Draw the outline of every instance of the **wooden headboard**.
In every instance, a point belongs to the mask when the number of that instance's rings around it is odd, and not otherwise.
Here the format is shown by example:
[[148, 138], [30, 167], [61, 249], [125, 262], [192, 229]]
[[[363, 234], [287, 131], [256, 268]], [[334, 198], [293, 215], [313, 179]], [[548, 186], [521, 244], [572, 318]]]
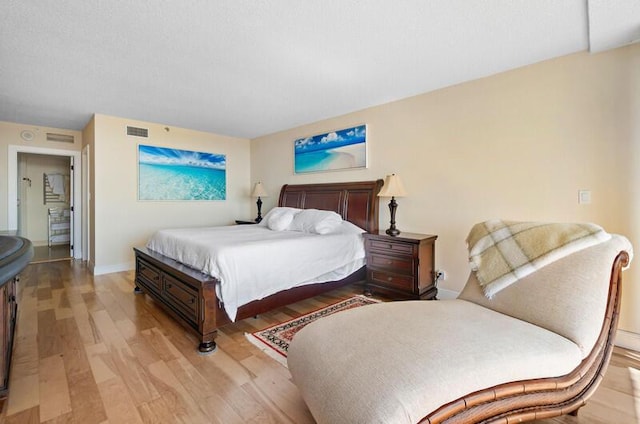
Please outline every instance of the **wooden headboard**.
[[306, 209], [317, 209], [334, 211], [341, 215], [343, 219], [351, 222], [369, 232], [374, 232], [378, 230], [378, 200], [377, 195], [383, 184], [383, 180], [372, 181], [289, 185], [283, 185], [280, 193], [278, 205]]

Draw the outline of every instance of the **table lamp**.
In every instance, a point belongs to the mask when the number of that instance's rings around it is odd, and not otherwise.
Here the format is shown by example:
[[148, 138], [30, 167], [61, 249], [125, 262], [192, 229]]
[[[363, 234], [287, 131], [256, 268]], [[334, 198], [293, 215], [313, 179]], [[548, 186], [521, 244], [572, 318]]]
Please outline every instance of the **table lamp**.
[[262, 218], [261, 214], [261, 210], [262, 202], [261, 197], [268, 197], [268, 194], [264, 188], [261, 182], [257, 182], [255, 185], [251, 195], [253, 197], [257, 197], [257, 203], [256, 201], [258, 213], [257, 217], [255, 220], [256, 224], [257, 223], [261, 222]]
[[396, 227], [395, 215], [397, 207], [397, 203], [394, 197], [401, 197], [406, 196], [406, 192], [400, 179], [395, 173], [390, 175], [386, 176], [384, 184], [378, 195], [380, 197], [391, 197], [389, 207], [391, 219], [390, 220], [390, 228], [386, 230], [386, 234], [392, 236], [396, 236], [401, 233]]

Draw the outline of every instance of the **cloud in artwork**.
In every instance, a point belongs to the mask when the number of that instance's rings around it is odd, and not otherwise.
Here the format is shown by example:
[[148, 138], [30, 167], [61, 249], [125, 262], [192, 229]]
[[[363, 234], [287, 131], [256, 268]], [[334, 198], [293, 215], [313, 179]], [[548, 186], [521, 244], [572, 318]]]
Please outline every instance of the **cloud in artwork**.
[[324, 144], [328, 143], [335, 142], [342, 140], [342, 136], [341, 138], [336, 132], [332, 132], [321, 138], [320, 143]]
[[139, 145], [139, 163], [154, 165], [177, 166], [185, 166], [225, 170], [226, 168], [226, 155], [166, 148], [151, 146]]
[[359, 126], [335, 131], [295, 140], [294, 144], [296, 153], [314, 152], [320, 150], [326, 150], [351, 144], [366, 142], [366, 125], [361, 125]]

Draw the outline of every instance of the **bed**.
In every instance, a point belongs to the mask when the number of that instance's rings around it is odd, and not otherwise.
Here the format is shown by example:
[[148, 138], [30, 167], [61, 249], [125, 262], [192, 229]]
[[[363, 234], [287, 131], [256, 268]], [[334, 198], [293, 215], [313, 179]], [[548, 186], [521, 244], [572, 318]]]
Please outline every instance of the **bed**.
[[[218, 297], [216, 287], [220, 283], [216, 278], [145, 247], [135, 247], [135, 292], [147, 294], [160, 304], [163, 309], [186, 328], [195, 333], [199, 339], [198, 350], [202, 353], [209, 353], [214, 351], [216, 347], [215, 340], [217, 329], [231, 321]], [[357, 182], [289, 185], [282, 186], [277, 206], [305, 209], [317, 209], [333, 211], [337, 213], [344, 219], [369, 232], [378, 230], [378, 203], [377, 195], [383, 184], [383, 180]], [[253, 301], [237, 308], [235, 320], [239, 320], [257, 315], [278, 307], [299, 301], [345, 285], [365, 280], [365, 269], [362, 267], [341, 280], [305, 285], [281, 291], [258, 300]]]

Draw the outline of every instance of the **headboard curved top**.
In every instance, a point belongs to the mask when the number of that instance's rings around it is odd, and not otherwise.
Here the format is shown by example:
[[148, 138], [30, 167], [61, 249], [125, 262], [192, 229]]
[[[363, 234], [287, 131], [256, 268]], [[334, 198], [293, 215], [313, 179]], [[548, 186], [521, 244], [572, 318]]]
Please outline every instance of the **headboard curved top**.
[[279, 198], [278, 206], [294, 207], [304, 209], [318, 209], [334, 211], [341, 215], [343, 219], [347, 220], [369, 232], [376, 232], [378, 228], [378, 200], [377, 195], [383, 184], [383, 179], [372, 181], [306, 184], [291, 185], [287, 184], [283, 185]]

